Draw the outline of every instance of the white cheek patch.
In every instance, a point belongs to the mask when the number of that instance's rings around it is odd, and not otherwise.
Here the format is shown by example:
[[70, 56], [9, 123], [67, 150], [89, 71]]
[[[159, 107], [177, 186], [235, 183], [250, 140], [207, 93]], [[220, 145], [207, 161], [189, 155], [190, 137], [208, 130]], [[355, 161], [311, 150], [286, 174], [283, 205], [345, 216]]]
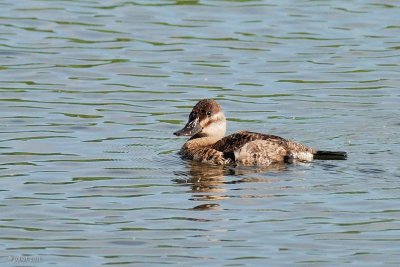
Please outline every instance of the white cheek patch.
[[225, 119], [225, 118], [224, 114], [220, 111], [221, 112], [216, 113], [210, 117], [210, 120], [213, 121], [217, 121]]
[[204, 128], [202, 132], [208, 135], [213, 136], [220, 136], [225, 134], [226, 130], [226, 122], [224, 114], [222, 112], [218, 112], [210, 117], [208, 125]]

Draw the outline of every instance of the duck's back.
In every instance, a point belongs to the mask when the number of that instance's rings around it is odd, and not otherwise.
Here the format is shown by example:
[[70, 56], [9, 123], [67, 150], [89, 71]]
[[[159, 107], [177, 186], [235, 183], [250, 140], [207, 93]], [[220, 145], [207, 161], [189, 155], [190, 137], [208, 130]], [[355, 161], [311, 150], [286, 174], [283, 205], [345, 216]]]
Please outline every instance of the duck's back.
[[312, 161], [315, 150], [297, 142], [294, 142], [278, 136], [258, 133], [245, 131], [241, 131], [230, 135], [223, 138], [211, 146], [214, 149], [220, 151], [224, 154], [224, 156], [236, 162], [246, 165], [261, 165], [298, 160], [303, 161]]

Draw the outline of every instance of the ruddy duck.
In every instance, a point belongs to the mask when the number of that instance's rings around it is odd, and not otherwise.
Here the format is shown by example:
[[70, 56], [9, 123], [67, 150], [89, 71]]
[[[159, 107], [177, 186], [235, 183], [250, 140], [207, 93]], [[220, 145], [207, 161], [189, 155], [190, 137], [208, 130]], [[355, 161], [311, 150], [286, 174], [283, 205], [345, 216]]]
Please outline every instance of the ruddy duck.
[[177, 136], [191, 136], [189, 140], [184, 144], [180, 151], [181, 155], [185, 158], [206, 163], [221, 165], [233, 163], [244, 165], [268, 165], [276, 163], [310, 162], [314, 159], [322, 159], [343, 160], [347, 158], [347, 152], [320, 151], [302, 144], [278, 136], [245, 131], [238, 132], [225, 137], [226, 127], [226, 119], [220, 105], [214, 99], [203, 99], [196, 104], [189, 115], [189, 119], [184, 128], [174, 133]]

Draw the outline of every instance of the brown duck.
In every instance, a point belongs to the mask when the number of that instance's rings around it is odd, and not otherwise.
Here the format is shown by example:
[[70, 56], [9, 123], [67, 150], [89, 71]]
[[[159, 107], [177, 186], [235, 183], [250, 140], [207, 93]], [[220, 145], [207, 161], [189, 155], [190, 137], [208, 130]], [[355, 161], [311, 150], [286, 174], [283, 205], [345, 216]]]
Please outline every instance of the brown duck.
[[335, 160], [343, 160], [347, 158], [347, 152], [320, 151], [302, 144], [278, 136], [245, 131], [241, 131], [224, 137], [226, 130], [226, 119], [220, 105], [214, 99], [203, 99], [196, 104], [190, 114], [189, 119], [184, 128], [174, 133], [176, 136], [191, 136], [189, 140], [184, 144], [180, 151], [182, 157], [200, 162], [220, 165], [234, 163], [242, 165], [268, 165], [276, 163], [310, 162], [314, 159]]

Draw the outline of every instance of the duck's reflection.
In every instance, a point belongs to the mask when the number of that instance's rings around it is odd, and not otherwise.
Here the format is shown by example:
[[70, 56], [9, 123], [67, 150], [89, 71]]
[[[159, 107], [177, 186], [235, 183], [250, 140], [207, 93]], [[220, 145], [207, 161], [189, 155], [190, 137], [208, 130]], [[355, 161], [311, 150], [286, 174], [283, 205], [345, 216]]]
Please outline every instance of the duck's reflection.
[[[188, 161], [187, 164], [188, 171], [174, 174], [181, 177], [174, 179], [175, 183], [189, 185], [192, 193], [190, 200], [199, 201], [213, 201], [226, 199], [231, 197], [227, 193], [227, 188], [229, 184], [234, 184], [254, 182], [270, 183], [274, 181], [273, 179], [261, 177], [251, 177], [251, 174], [272, 171], [282, 171], [286, 169], [287, 165], [283, 164], [268, 166], [249, 167], [241, 166], [225, 166], [204, 164], [192, 161]], [[218, 209], [220, 204], [212, 203], [214, 204], [204, 204], [196, 206], [192, 209], [197, 210], [203, 210]]]

